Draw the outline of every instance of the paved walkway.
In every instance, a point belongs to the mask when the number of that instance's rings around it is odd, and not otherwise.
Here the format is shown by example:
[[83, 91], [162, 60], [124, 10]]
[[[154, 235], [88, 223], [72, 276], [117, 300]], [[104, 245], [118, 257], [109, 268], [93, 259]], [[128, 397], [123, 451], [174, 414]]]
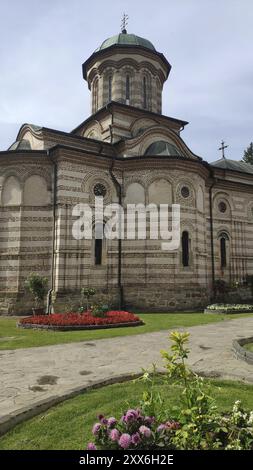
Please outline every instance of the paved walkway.
[[[162, 366], [159, 350], [168, 348], [168, 331], [162, 331], [134, 336], [129, 336], [45, 347], [0, 351], [0, 424], [6, 419], [7, 415], [15, 416], [28, 407], [33, 407], [46, 400], [55, 400], [70, 393], [77, 388], [81, 389], [107, 379], [111, 379], [124, 375], [140, 372], [142, 367], [146, 368], [155, 362], [158, 366]], [[234, 357], [231, 348], [233, 339], [249, 336], [253, 336], [253, 317], [187, 328], [177, 329], [190, 332], [190, 352], [189, 363], [195, 371], [204, 373], [214, 377], [232, 378], [253, 383], [253, 366], [238, 360]]]

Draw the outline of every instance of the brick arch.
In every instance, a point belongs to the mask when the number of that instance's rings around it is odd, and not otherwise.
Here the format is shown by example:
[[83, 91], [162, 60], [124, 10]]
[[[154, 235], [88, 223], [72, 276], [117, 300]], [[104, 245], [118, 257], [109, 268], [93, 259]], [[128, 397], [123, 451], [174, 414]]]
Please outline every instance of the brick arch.
[[191, 158], [195, 160], [200, 158], [193, 154], [182, 139], [178, 134], [170, 129], [165, 128], [161, 126], [154, 126], [144, 131], [142, 135], [138, 137], [133, 141], [131, 142], [132, 146], [140, 144], [139, 153], [140, 155], [144, 155], [149, 146], [153, 143], [159, 140], [166, 140], [176, 146], [182, 153], [186, 157]]
[[89, 196], [89, 202], [90, 204], [94, 204], [95, 198], [93, 191], [95, 184], [100, 183], [104, 185], [106, 189], [106, 194], [104, 198], [104, 204], [106, 204], [110, 203], [116, 194], [115, 188], [110, 180], [108, 182], [108, 177], [106, 173], [101, 173], [101, 172], [97, 175], [93, 173], [89, 172], [83, 179], [82, 183], [81, 184], [81, 191], [84, 192], [88, 192]]
[[[23, 191], [23, 204], [30, 206], [40, 206], [47, 205], [51, 204], [51, 184], [49, 188], [48, 185], [47, 179], [45, 176], [38, 173], [31, 172], [31, 174], [27, 175], [24, 182]], [[36, 179], [34, 182], [35, 187], [31, 185], [32, 179]]]
[[[229, 193], [228, 193], [220, 191], [216, 193], [215, 194], [213, 198], [213, 205], [216, 217], [231, 217], [234, 210], [234, 209]], [[221, 202], [225, 202], [227, 205], [229, 210], [224, 213], [221, 213], [218, 208], [218, 204]]]
[[37, 168], [35, 169], [31, 169], [25, 170], [23, 181], [23, 184], [24, 186], [27, 180], [27, 179], [33, 176], [38, 176], [42, 178], [46, 181], [47, 189], [48, 191], [52, 191], [52, 174], [50, 170], [45, 168], [40, 168], [42, 169]]
[[[185, 177], [183, 175], [176, 179], [174, 183], [173, 188], [176, 202], [179, 203], [184, 206], [194, 206], [195, 208], [196, 202], [196, 191], [194, 186], [194, 182], [189, 178]], [[183, 186], [187, 186], [190, 190], [190, 194], [188, 198], [184, 198], [181, 194], [181, 190]]]
[[[19, 178], [14, 172], [10, 172], [5, 178], [2, 186], [1, 195], [1, 204], [4, 206], [16, 205], [19, 206], [22, 204], [22, 184]], [[13, 182], [17, 183], [9, 187], [10, 181], [13, 178]]]
[[137, 177], [132, 177], [134, 178], [129, 179], [125, 185], [124, 186], [124, 194], [123, 192], [124, 203], [127, 201], [125, 201], [128, 195], [128, 191], [130, 187], [130, 186], [135, 184], [140, 186], [141, 189], [142, 187], [143, 193], [143, 201], [134, 201], [130, 203], [141, 203], [145, 204], [146, 203], [147, 195], [147, 189], [145, 184], [142, 179]]

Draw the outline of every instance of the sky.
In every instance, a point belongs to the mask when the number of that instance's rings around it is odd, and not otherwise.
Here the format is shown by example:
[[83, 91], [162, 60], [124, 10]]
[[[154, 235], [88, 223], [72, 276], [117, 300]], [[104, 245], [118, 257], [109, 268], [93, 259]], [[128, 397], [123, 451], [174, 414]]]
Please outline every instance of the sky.
[[98, 0], [1, 0], [0, 11], [0, 150], [6, 150], [15, 140], [20, 126], [26, 122], [69, 132], [90, 115], [90, 93], [82, 75], [81, 65], [105, 39], [120, 32], [121, 17], [125, 11], [129, 16], [128, 31], [150, 40], [159, 52], [164, 54], [173, 67], [163, 90], [163, 114], [190, 122], [181, 135], [192, 151], [207, 161], [217, 160], [220, 156], [219, 148], [222, 138], [229, 145], [226, 156], [233, 159], [240, 160], [246, 147], [253, 141], [253, 49], [252, 44], [253, 0], [247, 0]]

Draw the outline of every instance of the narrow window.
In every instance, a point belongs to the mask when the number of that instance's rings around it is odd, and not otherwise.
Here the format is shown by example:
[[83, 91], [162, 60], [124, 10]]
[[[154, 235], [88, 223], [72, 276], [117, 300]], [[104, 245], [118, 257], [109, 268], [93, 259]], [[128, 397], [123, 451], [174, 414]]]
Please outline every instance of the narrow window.
[[225, 237], [221, 237], [220, 242], [220, 252], [221, 268], [225, 268], [227, 265], [227, 261], [226, 244], [226, 239]]
[[145, 110], [147, 107], [147, 82], [146, 77], [143, 77], [143, 106]]
[[110, 102], [112, 99], [112, 76], [109, 76], [108, 81], [108, 101]]
[[182, 264], [184, 267], [188, 267], [189, 265], [189, 235], [187, 231], [184, 231], [182, 234]]
[[129, 104], [130, 100], [130, 78], [128, 74], [126, 77], [126, 104]]
[[101, 265], [102, 263], [102, 248], [103, 240], [101, 239], [96, 239], [95, 242], [95, 265]]
[[93, 112], [96, 112], [98, 108], [98, 80], [96, 79], [93, 86]]
[[94, 255], [94, 261], [95, 265], [100, 265], [102, 264], [103, 254], [103, 245], [104, 229], [104, 225], [101, 223], [97, 223], [94, 228], [95, 228], [95, 233], [94, 231], [95, 236]]

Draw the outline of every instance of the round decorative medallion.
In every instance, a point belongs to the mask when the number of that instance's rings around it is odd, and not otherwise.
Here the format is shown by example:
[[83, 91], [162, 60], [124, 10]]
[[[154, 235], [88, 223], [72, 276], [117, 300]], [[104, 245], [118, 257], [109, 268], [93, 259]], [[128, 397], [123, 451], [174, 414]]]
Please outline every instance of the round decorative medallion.
[[227, 209], [227, 207], [226, 203], [222, 201], [222, 203], [221, 201], [218, 205], [218, 208], [221, 213], [225, 213]]
[[105, 197], [107, 191], [105, 186], [102, 183], [98, 183], [94, 186], [93, 191], [95, 195], [96, 196], [100, 196]]
[[183, 186], [181, 189], [181, 194], [184, 199], [185, 197], [185, 199], [189, 197], [190, 193], [190, 191], [188, 187], [187, 186]]

